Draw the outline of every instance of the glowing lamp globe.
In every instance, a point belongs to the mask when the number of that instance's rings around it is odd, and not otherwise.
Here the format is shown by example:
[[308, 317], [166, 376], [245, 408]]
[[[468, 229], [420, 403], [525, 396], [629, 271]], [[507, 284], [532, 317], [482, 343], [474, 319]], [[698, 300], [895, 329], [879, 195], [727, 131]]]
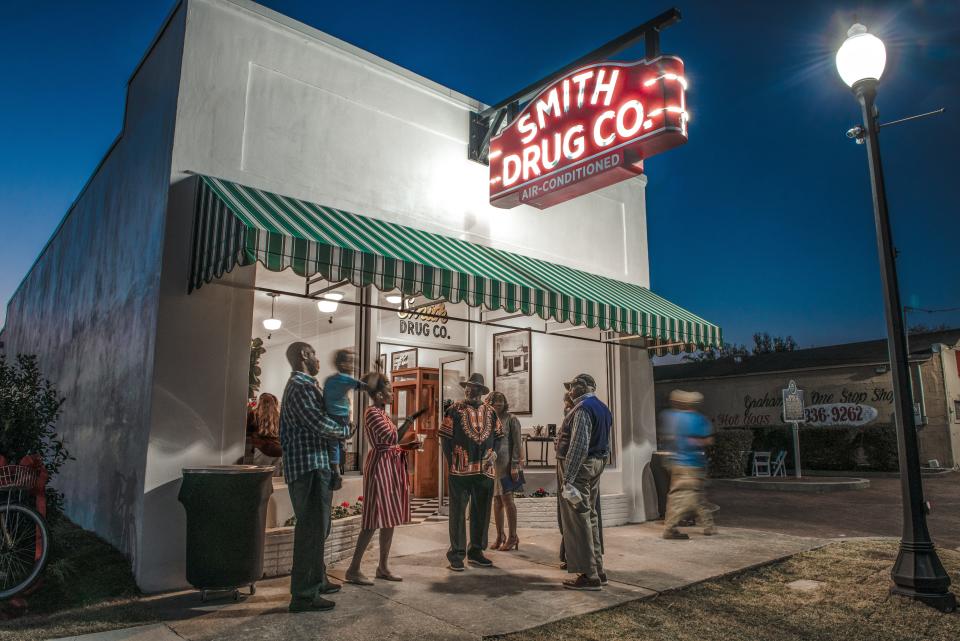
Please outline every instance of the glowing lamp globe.
[[836, 63], [839, 74], [843, 80], [848, 86], [853, 87], [857, 82], [868, 79], [879, 80], [885, 67], [886, 57], [884, 43], [874, 35], [867, 33], [866, 27], [859, 23], [853, 25], [848, 31], [848, 37], [838, 51], [836, 57]]
[[263, 321], [263, 327], [268, 331], [274, 331], [280, 328], [282, 324], [281, 320], [276, 318], [268, 318]]
[[319, 311], [323, 313], [334, 313], [338, 308], [338, 301], [342, 300], [344, 296], [341, 292], [331, 292], [323, 295], [323, 300], [318, 301], [317, 303]]

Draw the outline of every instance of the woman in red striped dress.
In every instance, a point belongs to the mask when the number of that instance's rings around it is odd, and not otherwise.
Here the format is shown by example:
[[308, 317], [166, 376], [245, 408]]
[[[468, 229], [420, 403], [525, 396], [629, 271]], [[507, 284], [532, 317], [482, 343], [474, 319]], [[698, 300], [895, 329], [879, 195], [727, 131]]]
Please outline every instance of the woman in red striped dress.
[[380, 529], [379, 542], [380, 556], [375, 578], [400, 582], [402, 578], [390, 572], [388, 562], [394, 527], [410, 521], [409, 492], [405, 450], [414, 449], [419, 445], [416, 440], [402, 445], [398, 444], [398, 428], [386, 412], [384, 407], [393, 401], [392, 387], [386, 377], [376, 372], [363, 377], [373, 404], [364, 412], [364, 429], [369, 448], [363, 471], [363, 500], [362, 527], [351, 564], [345, 574], [346, 582], [361, 585], [373, 585], [372, 581], [362, 574], [360, 566], [364, 554], [376, 530]]

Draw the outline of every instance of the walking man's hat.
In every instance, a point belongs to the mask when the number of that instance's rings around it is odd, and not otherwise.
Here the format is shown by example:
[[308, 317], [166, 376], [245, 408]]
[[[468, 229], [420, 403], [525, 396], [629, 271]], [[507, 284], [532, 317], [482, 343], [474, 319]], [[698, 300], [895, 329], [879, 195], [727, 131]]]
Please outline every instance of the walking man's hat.
[[489, 393], [489, 388], [485, 384], [483, 375], [479, 373], [472, 373], [468, 380], [460, 382], [461, 387], [465, 387], [469, 385], [481, 388], [483, 394]]

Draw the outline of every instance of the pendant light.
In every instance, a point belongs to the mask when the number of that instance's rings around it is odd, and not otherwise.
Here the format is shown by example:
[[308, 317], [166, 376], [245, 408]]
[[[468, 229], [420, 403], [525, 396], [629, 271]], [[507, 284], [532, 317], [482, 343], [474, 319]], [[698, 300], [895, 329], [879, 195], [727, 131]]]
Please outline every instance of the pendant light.
[[319, 311], [323, 313], [334, 313], [338, 308], [338, 302], [344, 298], [343, 294], [339, 292], [329, 292], [324, 294], [323, 295], [323, 300], [319, 300], [317, 304]]
[[281, 327], [282, 323], [280, 319], [276, 318], [275, 311], [275, 302], [279, 294], [273, 293], [266, 294], [271, 297], [271, 316], [263, 321], [263, 327], [269, 332], [275, 331]]

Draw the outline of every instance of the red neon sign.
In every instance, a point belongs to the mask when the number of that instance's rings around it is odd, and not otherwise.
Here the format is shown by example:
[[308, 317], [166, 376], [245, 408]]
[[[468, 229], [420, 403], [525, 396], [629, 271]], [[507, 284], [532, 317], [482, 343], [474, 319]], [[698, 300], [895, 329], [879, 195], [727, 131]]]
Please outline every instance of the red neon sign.
[[687, 140], [686, 84], [682, 60], [672, 56], [662, 56], [654, 60], [629, 63], [606, 62], [587, 66], [574, 71], [545, 89], [532, 99], [508, 126], [490, 140], [490, 203], [503, 209], [525, 204], [542, 209], [641, 174], [644, 159], [682, 144]]

